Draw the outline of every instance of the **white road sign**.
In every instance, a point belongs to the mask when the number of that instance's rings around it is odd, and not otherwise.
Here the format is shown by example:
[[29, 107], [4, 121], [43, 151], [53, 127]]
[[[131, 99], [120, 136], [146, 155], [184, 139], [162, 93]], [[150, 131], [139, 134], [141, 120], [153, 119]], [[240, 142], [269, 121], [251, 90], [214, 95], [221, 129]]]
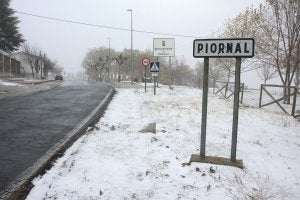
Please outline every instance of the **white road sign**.
[[174, 57], [175, 55], [175, 39], [173, 38], [153, 38], [153, 53], [154, 57]]
[[254, 39], [250, 38], [241, 38], [237, 39], [198, 39], [194, 40], [193, 47], [193, 56], [197, 58], [208, 57], [241, 57], [250, 58], [254, 56]]

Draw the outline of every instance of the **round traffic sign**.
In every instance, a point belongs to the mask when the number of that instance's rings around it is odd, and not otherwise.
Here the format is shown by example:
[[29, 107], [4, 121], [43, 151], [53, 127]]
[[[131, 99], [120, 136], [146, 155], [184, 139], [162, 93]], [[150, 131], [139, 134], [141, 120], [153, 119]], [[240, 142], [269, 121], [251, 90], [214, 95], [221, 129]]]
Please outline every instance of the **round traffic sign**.
[[150, 64], [150, 59], [148, 57], [144, 57], [142, 60], [142, 64], [144, 67], [148, 67]]

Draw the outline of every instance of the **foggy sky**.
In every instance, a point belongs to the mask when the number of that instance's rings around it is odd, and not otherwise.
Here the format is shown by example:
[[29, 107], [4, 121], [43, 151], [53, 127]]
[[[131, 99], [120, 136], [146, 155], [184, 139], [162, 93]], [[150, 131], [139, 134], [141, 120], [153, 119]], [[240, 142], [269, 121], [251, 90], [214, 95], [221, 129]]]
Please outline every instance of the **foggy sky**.
[[[262, 0], [166, 0], [101, 0], [11, 0], [11, 7], [17, 11], [50, 17], [58, 18], [82, 22], [86, 23], [130, 29], [130, 13], [126, 9], [133, 9], [133, 29], [138, 30], [157, 32], [196, 36], [200, 38], [210, 38], [221, 29], [227, 20], [235, 16], [247, 7], [252, 6], [257, 7]], [[81, 65], [83, 59], [88, 49], [96, 47], [104, 46], [108, 47], [108, 37], [111, 38], [111, 48], [121, 51], [125, 48], [130, 48], [130, 31], [113, 30], [102, 28], [79, 25], [43, 19], [16, 13], [21, 21], [19, 25], [21, 32], [29, 43], [40, 48], [51, 58], [55, 60], [68, 72], [75, 72], [82, 70]], [[133, 48], [141, 50], [152, 49], [153, 43], [153, 38], [168, 37], [175, 38], [176, 57], [184, 57], [192, 68], [197, 60], [192, 57], [192, 46], [194, 38], [188, 38], [139, 33], [134, 32], [133, 39]]]

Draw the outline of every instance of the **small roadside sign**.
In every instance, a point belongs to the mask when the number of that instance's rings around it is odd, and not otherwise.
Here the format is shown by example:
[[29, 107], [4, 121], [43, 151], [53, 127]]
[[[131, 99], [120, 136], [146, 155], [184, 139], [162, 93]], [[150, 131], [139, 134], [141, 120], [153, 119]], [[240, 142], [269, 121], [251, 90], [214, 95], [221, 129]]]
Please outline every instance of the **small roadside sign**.
[[145, 56], [142, 60], [142, 64], [144, 67], [148, 67], [149, 66], [151, 61], [150, 62], [150, 58], [146, 57]]
[[155, 72], [159, 72], [159, 62], [151, 62], [150, 67], [150, 72], [153, 72], [151, 73]]

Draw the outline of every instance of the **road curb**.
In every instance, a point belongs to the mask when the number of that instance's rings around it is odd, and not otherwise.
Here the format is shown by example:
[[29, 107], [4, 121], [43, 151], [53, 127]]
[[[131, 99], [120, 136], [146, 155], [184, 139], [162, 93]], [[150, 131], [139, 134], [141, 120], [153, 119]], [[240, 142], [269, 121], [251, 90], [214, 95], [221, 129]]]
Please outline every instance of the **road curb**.
[[[32, 95], [40, 93], [46, 92], [50, 90], [54, 89], [62, 85], [62, 82], [56, 85], [52, 86], [49, 87], [49, 88], [37, 90], [35, 91], [31, 91], [20, 93], [16, 92], [18, 93], [10, 93], [9, 90], [3, 90], [8, 92], [7, 93], [11, 94], [12, 95], [1, 97], [0, 98], [0, 102], [2, 99], [13, 98], [19, 96], [25, 96]], [[35, 84], [27, 84], [28, 85], [37, 85]], [[23, 84], [23, 85], [27, 85], [25, 84]], [[52, 81], [47, 81], [50, 82]], [[38, 83], [41, 84], [43, 83]]]
[[85, 134], [85, 130], [91, 125], [97, 121], [104, 113], [108, 105], [112, 99], [115, 93], [115, 89], [112, 87], [109, 92], [96, 108], [84, 119], [71, 131], [66, 135], [66, 137], [62, 139], [57, 143], [37, 161], [35, 162], [33, 166], [24, 171], [17, 179], [17, 180], [10, 184], [10, 186], [4, 191], [0, 191], [0, 199], [11, 200], [20, 200], [25, 199], [30, 191], [33, 187], [33, 184], [31, 182], [34, 178], [45, 173], [45, 171], [52, 167], [52, 162], [63, 155], [66, 150], [78, 139]]
[[[37, 85], [40, 84], [51, 82], [56, 81], [54, 80], [45, 80], [47, 81], [43, 81], [32, 83], [28, 83], [29, 84]], [[24, 83], [24, 84], [28, 84], [26, 83]]]
[[57, 80], [44, 80], [46, 79], [42, 80], [44, 79], [38, 80], [26, 80], [28, 81], [24, 80], [12, 80], [8, 79], [9, 82], [22, 84], [29, 85], [34, 85], [50, 82], [55, 81]]

